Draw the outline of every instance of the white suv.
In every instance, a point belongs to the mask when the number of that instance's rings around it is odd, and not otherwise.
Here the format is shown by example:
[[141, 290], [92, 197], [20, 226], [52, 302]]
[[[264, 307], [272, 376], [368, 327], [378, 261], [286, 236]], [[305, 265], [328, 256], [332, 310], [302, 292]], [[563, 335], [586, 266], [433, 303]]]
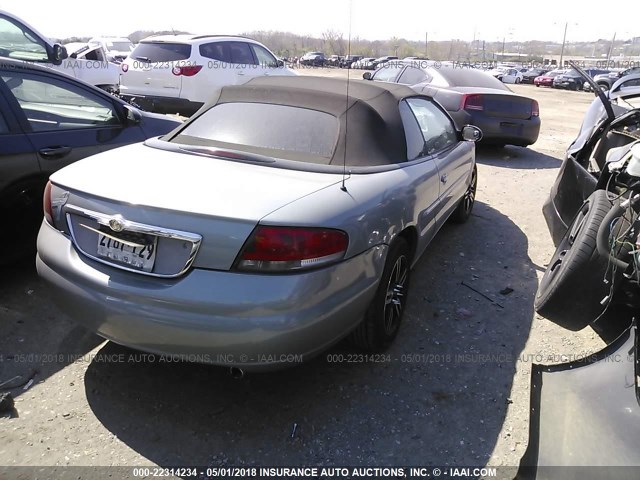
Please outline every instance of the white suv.
[[273, 75], [297, 75], [294, 71], [286, 67], [262, 44], [248, 38], [235, 36], [197, 35], [165, 35], [149, 37], [141, 41], [129, 56], [121, 63], [120, 94], [124, 99], [144, 109], [168, 113], [192, 114], [211, 98], [212, 94], [222, 86], [242, 84], [255, 77]]

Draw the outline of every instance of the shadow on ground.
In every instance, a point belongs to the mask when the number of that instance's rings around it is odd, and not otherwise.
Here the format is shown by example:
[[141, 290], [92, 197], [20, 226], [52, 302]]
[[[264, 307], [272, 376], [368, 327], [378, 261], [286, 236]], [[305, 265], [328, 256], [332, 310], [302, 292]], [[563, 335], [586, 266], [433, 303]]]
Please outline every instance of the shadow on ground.
[[479, 164], [488, 165], [503, 168], [508, 168], [521, 170], [526, 169], [547, 169], [560, 168], [562, 160], [545, 154], [535, 150], [531, 147], [526, 148], [524, 147], [511, 146], [499, 147], [478, 145], [476, 152], [477, 154], [476, 159]]
[[57, 310], [52, 301], [50, 292], [37, 275], [33, 257], [8, 266], [0, 267], [0, 385], [0, 392], [10, 392], [14, 398], [26, 392], [24, 388], [31, 379], [36, 383], [46, 379], [88, 352], [105, 340], [77, 326]]
[[98, 420], [130, 448], [158, 465], [244, 465], [475, 465], [485, 463], [490, 457], [505, 418], [516, 362], [527, 340], [532, 317], [532, 304], [537, 284], [535, 271], [527, 254], [527, 237], [510, 219], [482, 203], [477, 203], [471, 220], [463, 226], [446, 225], [414, 270], [410, 300], [400, 335], [385, 357], [360, 358], [343, 343], [310, 363], [285, 371], [250, 375], [240, 380], [232, 378], [225, 369], [192, 364], [135, 361], [136, 352], [108, 342], [99, 353], [127, 355], [130, 361], [115, 363], [92, 361], [84, 375], [87, 400]]

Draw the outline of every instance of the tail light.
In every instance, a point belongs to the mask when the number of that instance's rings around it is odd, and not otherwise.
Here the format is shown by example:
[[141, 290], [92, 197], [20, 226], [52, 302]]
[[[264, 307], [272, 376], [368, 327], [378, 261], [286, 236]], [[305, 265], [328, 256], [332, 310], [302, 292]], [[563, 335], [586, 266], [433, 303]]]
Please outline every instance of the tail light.
[[484, 105], [483, 96], [479, 94], [465, 94], [463, 97], [461, 107], [464, 110], [469, 110], [484, 111]]
[[43, 201], [43, 206], [44, 216], [47, 222], [51, 225], [53, 225], [52, 203], [51, 198], [51, 193], [52, 185], [50, 181], [46, 185], [44, 190]]
[[332, 229], [313, 228], [260, 226], [255, 229], [236, 262], [237, 269], [248, 271], [273, 272], [282, 272], [315, 268], [339, 261], [344, 258], [348, 245], [348, 235], [343, 231]]
[[191, 66], [176, 66], [172, 68], [172, 73], [177, 76], [183, 76], [190, 77], [195, 75], [202, 69], [202, 65], [195, 65]]
[[538, 117], [539, 115], [539, 105], [537, 101], [536, 100], [532, 100], [532, 104], [531, 115], [533, 117]]
[[123, 73], [125, 73], [127, 72], [129, 67], [128, 64], [127, 64], [123, 62], [122, 64], [121, 62], [121, 69]]

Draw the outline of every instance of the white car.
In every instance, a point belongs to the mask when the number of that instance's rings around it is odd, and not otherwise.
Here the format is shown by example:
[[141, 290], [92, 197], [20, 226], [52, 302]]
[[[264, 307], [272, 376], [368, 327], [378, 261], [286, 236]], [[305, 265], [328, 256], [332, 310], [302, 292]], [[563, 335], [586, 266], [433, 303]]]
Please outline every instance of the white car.
[[58, 43], [54, 43], [23, 20], [8, 12], [0, 10], [0, 56], [39, 64], [67, 74], [81, 80], [109, 91], [117, 90], [119, 79], [118, 67], [106, 60], [104, 53], [95, 48], [91, 48], [85, 44], [74, 44], [68, 49]]
[[491, 74], [499, 80], [500, 80], [504, 83], [515, 84], [519, 84], [522, 82], [523, 76], [522, 72], [515, 68], [507, 67], [498, 67], [494, 69], [487, 72]]
[[107, 53], [102, 46], [98, 44], [74, 43], [64, 44], [68, 54], [68, 58], [64, 59], [60, 65], [52, 65], [51, 68], [70, 74], [79, 79], [113, 93], [118, 92], [120, 70], [118, 65], [109, 61], [107, 57]]
[[106, 36], [104, 37], [94, 37], [90, 39], [88, 43], [91, 45], [100, 45], [106, 53], [108, 61], [120, 63], [135, 49], [135, 44], [125, 37], [118, 37]]
[[289, 68], [261, 43], [248, 38], [235, 36], [201, 35], [164, 35], [149, 37], [141, 41], [130, 55], [121, 63], [120, 92], [124, 99], [147, 110], [169, 113], [179, 112], [188, 115], [193, 113], [205, 103], [214, 97], [216, 92], [223, 86], [244, 84], [254, 77], [271, 76], [292, 76], [297, 74]]

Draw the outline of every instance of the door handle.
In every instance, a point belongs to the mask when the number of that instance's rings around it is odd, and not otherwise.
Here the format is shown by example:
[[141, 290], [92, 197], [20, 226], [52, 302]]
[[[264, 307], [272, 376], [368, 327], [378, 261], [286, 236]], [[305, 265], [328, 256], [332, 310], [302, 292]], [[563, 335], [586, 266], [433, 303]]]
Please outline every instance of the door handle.
[[441, 179], [440, 177], [441, 182], [446, 184], [446, 183], [448, 179], [448, 175], [445, 173], [446, 174], [442, 174]]
[[246, 75], [243, 73], [245, 72], [237, 72], [237, 75], [242, 76]]
[[60, 146], [58, 147], [49, 147], [43, 148], [39, 150], [40, 155], [46, 158], [53, 158], [60, 157], [64, 156], [68, 154], [72, 151], [72, 148], [68, 146]]

